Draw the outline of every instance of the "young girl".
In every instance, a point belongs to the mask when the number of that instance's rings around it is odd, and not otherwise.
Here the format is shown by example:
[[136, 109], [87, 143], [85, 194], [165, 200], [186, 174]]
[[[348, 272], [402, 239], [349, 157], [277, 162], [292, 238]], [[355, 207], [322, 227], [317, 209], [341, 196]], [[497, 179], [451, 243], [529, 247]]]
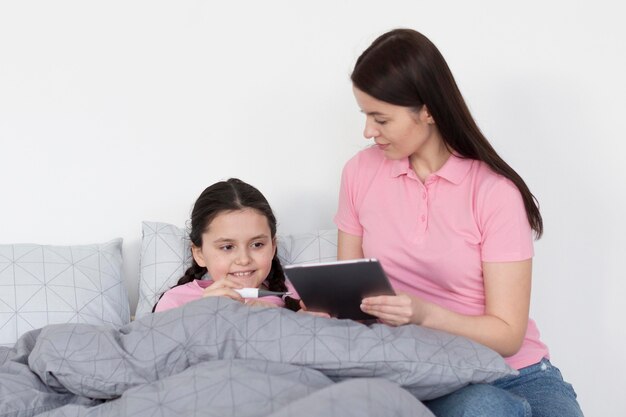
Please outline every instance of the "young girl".
[[543, 224], [537, 203], [523, 180], [496, 152], [477, 126], [442, 55], [426, 37], [414, 30], [398, 29], [381, 35], [358, 58], [351, 76], [355, 98], [366, 118], [364, 136], [376, 144], [360, 152], [347, 163], [343, 172], [336, 223], [338, 227], [338, 258], [378, 257], [399, 295], [370, 297], [363, 300], [361, 309], [390, 325], [417, 324], [470, 338], [499, 352], [521, 374], [488, 384], [470, 385], [454, 393], [425, 403], [436, 416], [503, 416], [582, 417], [574, 391], [550, 361], [548, 349], [542, 342], [536, 324], [529, 316], [533, 248], [532, 232], [541, 237]]
[[284, 307], [296, 311], [300, 309], [298, 301], [290, 297], [271, 296], [259, 298], [244, 298], [237, 290], [244, 288], [254, 288], [277, 292], [294, 291], [286, 283], [285, 276], [276, 252], [276, 219], [269, 204], [263, 195], [254, 187], [238, 179], [232, 178], [226, 181], [218, 182], [205, 189], [196, 201], [192, 211], [190, 236], [193, 259], [191, 266], [179, 280], [176, 285], [164, 293], [154, 307], [153, 312], [164, 311], [204, 297], [215, 296], [225, 296], [246, 304]]

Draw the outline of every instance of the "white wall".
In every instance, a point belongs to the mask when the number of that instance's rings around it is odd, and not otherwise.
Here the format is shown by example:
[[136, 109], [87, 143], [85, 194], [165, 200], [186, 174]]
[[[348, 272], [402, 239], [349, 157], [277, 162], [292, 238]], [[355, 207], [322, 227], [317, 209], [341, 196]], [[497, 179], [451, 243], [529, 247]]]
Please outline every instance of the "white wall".
[[58, 244], [95, 243], [119, 236], [125, 239], [125, 269], [132, 298], [136, 298], [141, 220], [156, 220], [183, 225], [198, 194], [211, 182], [236, 175], [263, 190], [276, 210], [283, 234], [332, 227], [341, 166], [346, 159], [366, 144], [361, 135], [363, 121], [350, 93], [349, 73], [356, 57], [378, 34], [403, 25], [417, 29], [430, 37], [445, 55], [478, 122], [498, 150], [525, 179], [541, 203], [547, 233], [536, 245], [532, 313], [552, 350], [553, 360], [575, 387], [586, 415], [625, 416], [624, 384], [626, 343], [625, 308], [626, 205], [623, 126], [626, 90], [625, 28], [617, 5], [610, 1], [440, 2], [408, 1], [263, 1], [217, 2], [182, 0], [170, 1], [76, 1], [0, 1], [0, 243], [27, 242]]

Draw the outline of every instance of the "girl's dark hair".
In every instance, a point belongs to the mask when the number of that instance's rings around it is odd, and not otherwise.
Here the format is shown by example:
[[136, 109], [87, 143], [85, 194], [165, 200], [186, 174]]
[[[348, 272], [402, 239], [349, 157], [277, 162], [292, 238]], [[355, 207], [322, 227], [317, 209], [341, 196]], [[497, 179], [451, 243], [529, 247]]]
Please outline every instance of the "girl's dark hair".
[[528, 220], [537, 238], [541, 237], [543, 230], [543, 223], [537, 200], [522, 179], [497, 153], [479, 129], [466, 104], [447, 64], [440, 52], [431, 41], [419, 32], [408, 29], [396, 29], [379, 36], [358, 58], [351, 76], [351, 80], [356, 88], [377, 99], [391, 104], [418, 109], [425, 105], [433, 119], [447, 147], [462, 157], [483, 161], [494, 171], [512, 181], [519, 190], [523, 199]]
[[[269, 203], [260, 191], [254, 187], [236, 178], [231, 178], [226, 181], [217, 182], [204, 190], [195, 202], [191, 215], [191, 224], [189, 232], [189, 238], [192, 244], [197, 247], [202, 247], [202, 236], [214, 219], [223, 212], [240, 210], [249, 208], [255, 210], [266, 217], [270, 228], [272, 240], [276, 237], [277, 222]], [[287, 291], [284, 271], [276, 253], [272, 261], [271, 269], [265, 282], [270, 291]], [[207, 272], [207, 268], [198, 265], [192, 255], [192, 264], [185, 273], [172, 288], [189, 283], [196, 279], [201, 279]], [[294, 311], [300, 310], [299, 301], [290, 297], [285, 297], [285, 307]], [[152, 310], [154, 312], [156, 307], [156, 303]]]

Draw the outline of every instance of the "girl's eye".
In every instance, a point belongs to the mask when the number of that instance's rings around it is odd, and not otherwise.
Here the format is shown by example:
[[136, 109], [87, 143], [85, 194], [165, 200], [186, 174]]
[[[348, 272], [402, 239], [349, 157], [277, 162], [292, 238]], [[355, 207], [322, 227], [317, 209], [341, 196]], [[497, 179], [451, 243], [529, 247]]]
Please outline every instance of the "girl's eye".
[[378, 120], [374, 119], [375, 122], [381, 125], [383, 125], [387, 123], [387, 121], [385, 120]]
[[228, 251], [232, 249], [234, 246], [229, 244], [227, 245], [220, 246], [220, 249], [224, 251]]
[[262, 242], [255, 242], [250, 245], [254, 248], [262, 248], [264, 245], [264, 243]]

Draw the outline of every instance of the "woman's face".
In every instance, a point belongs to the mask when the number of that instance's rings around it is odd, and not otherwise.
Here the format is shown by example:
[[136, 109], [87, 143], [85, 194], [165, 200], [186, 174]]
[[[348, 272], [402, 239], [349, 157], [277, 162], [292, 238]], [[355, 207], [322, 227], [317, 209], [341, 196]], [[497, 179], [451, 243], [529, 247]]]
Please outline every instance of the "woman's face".
[[358, 105], [366, 117], [364, 135], [366, 139], [372, 138], [388, 159], [401, 159], [420, 154], [430, 148], [439, 149], [442, 141], [433, 119], [424, 105], [418, 110], [396, 105], [378, 100], [353, 86], [353, 91]]
[[275, 241], [272, 237], [267, 218], [257, 210], [251, 209], [244, 209], [233, 211], [226, 211], [216, 216], [202, 235], [202, 247], [192, 246], [192, 253], [198, 265], [207, 267], [209, 274], [214, 281], [226, 279], [239, 284], [244, 287], [257, 288], [265, 281], [271, 269], [271, 265], [276, 249]]

